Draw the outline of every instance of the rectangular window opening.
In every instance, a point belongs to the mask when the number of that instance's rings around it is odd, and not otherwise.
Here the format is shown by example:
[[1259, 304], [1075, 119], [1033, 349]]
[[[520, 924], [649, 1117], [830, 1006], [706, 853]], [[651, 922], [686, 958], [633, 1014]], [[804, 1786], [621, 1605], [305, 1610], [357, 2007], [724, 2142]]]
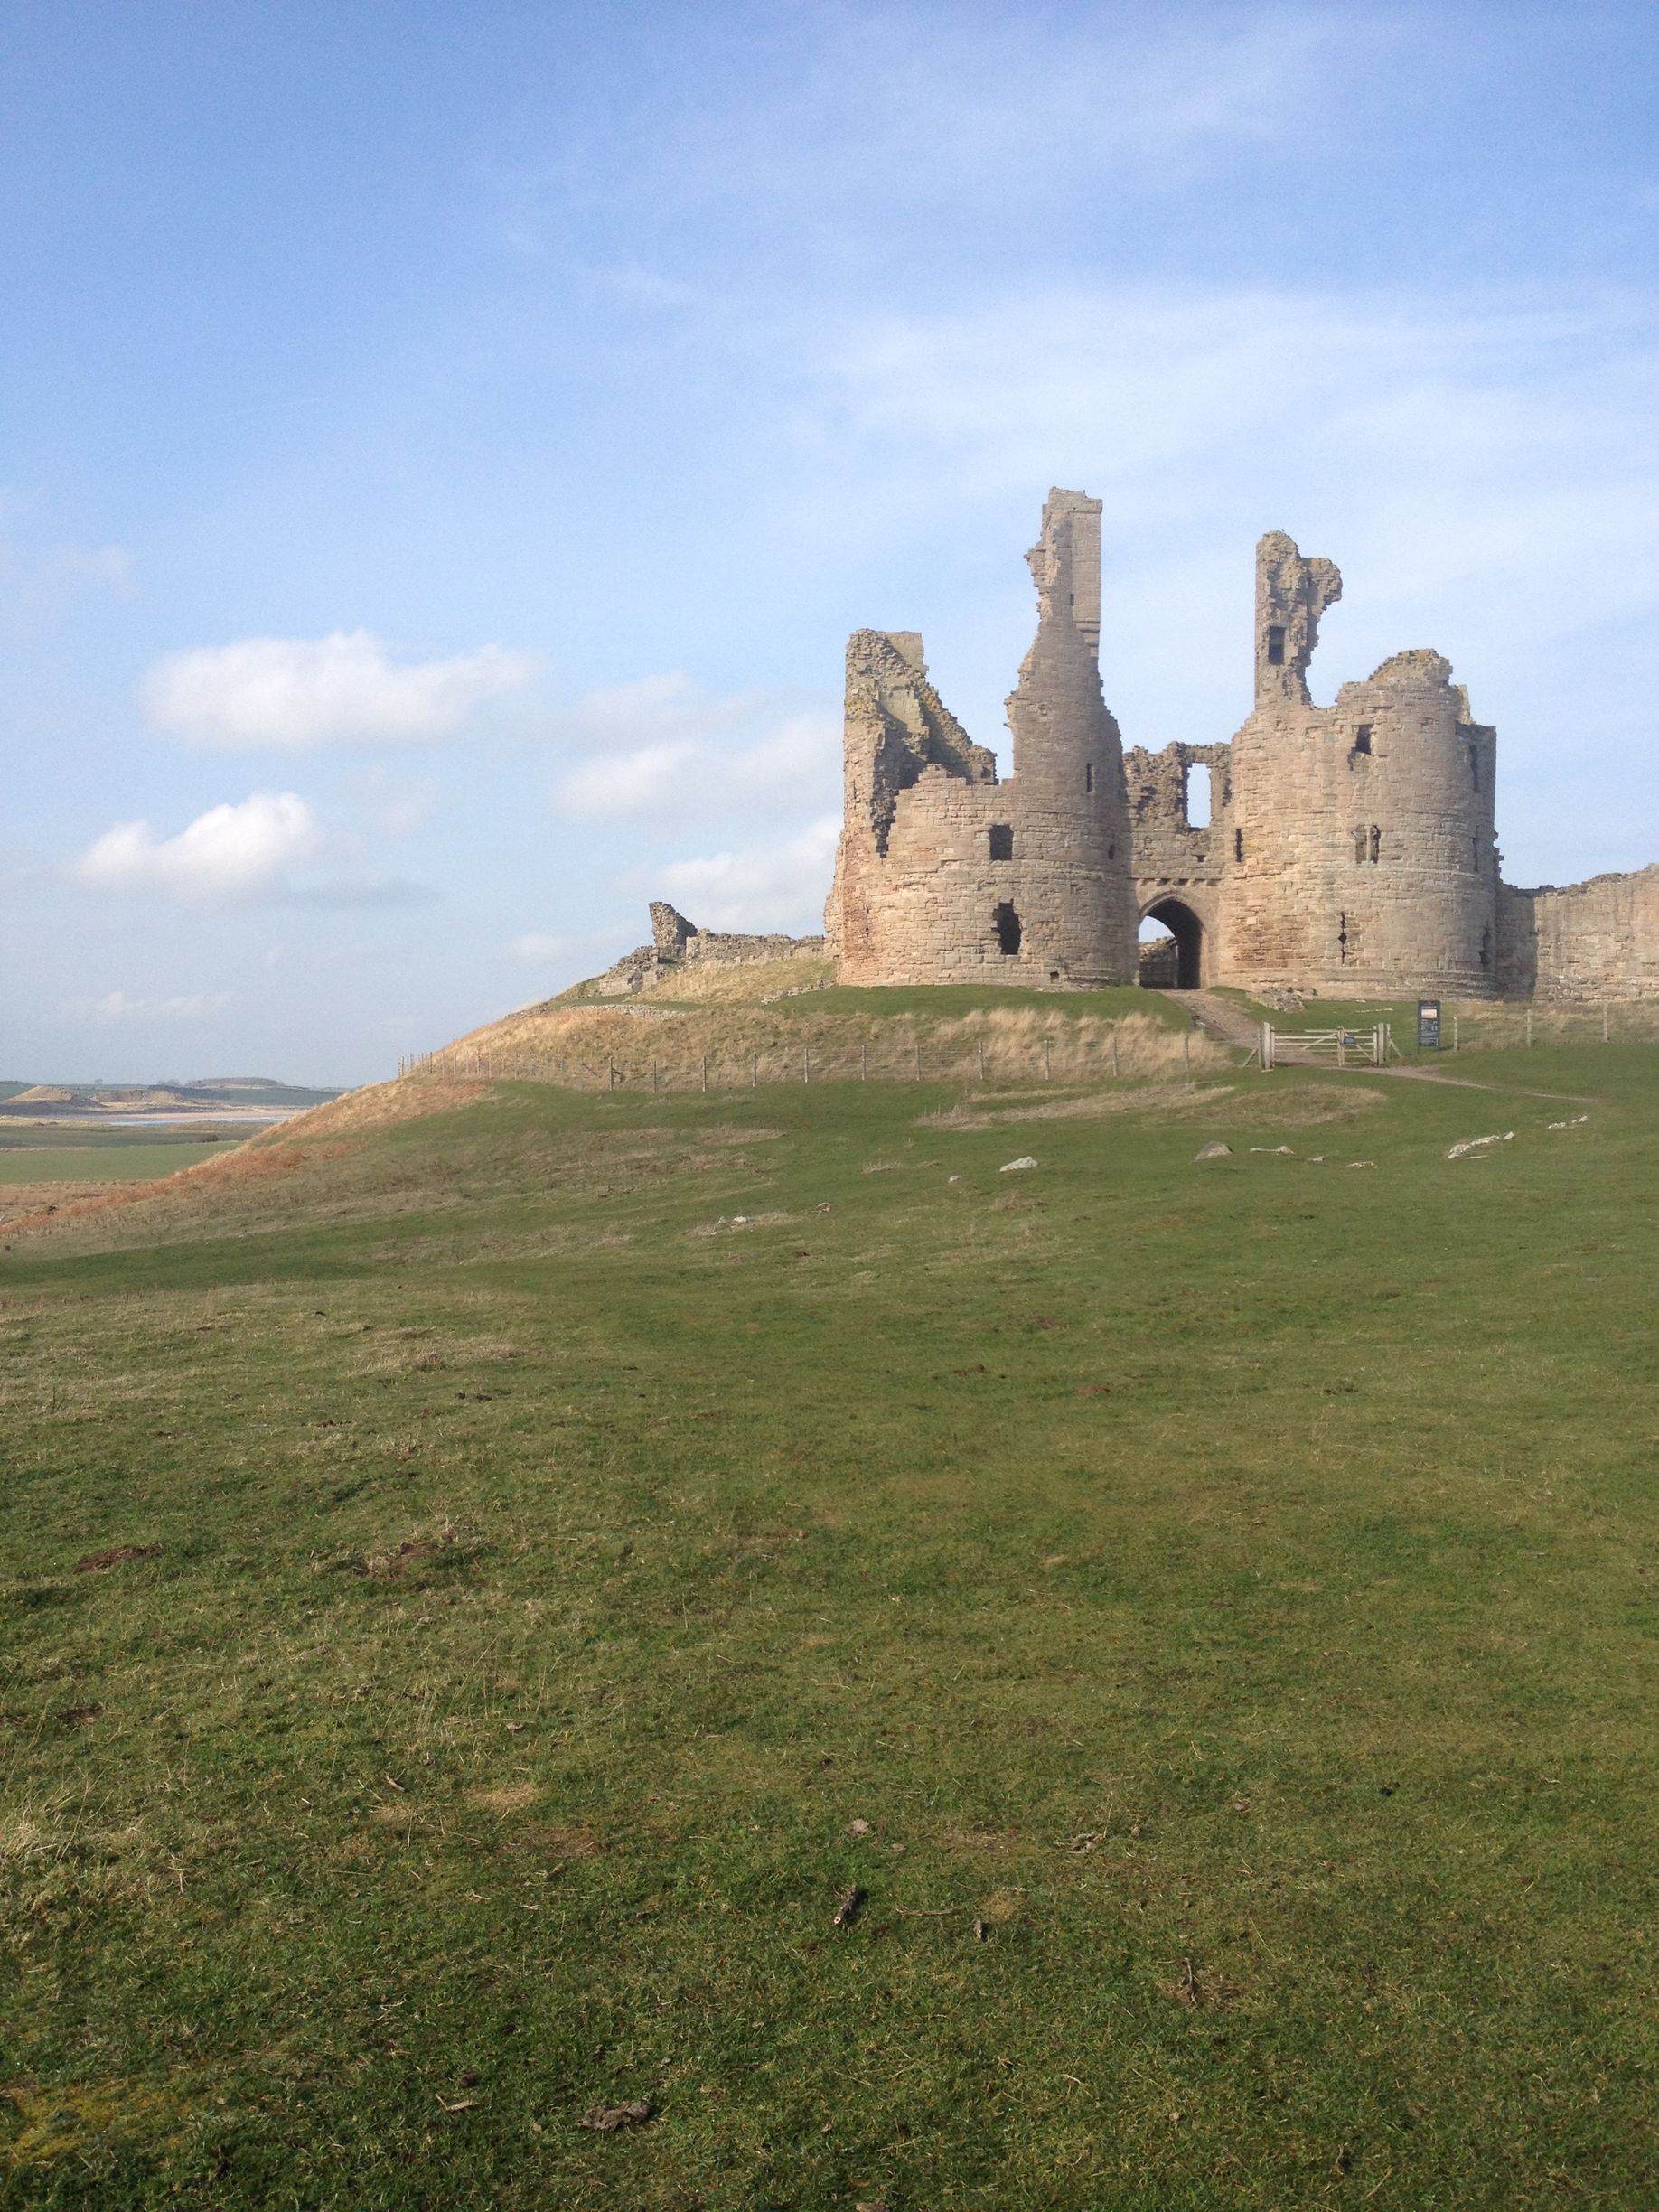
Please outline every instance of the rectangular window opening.
[[1094, 774], [1093, 764], [1092, 761], [1084, 763], [1085, 779], [1085, 793], [1092, 793], [1094, 787]]
[[1373, 749], [1373, 724], [1361, 724], [1356, 728], [1352, 751], [1356, 755], [1371, 755]]
[[993, 862], [1012, 861], [1014, 849], [1014, 834], [1012, 826], [1006, 824], [991, 824], [989, 829], [989, 859]]
[[1195, 829], [1209, 828], [1212, 819], [1212, 786], [1210, 767], [1204, 764], [1193, 764], [1186, 768], [1185, 781], [1184, 805], [1187, 827]]
[[1270, 626], [1267, 632], [1267, 657], [1269, 664], [1274, 666], [1283, 666], [1285, 658], [1286, 630], [1281, 626]]

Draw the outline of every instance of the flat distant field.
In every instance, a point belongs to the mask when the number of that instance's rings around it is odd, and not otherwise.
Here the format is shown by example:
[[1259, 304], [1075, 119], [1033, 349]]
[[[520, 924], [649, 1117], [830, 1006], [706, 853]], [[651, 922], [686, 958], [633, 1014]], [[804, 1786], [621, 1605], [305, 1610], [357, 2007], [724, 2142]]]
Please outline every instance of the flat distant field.
[[[224, 1143], [117, 1143], [107, 1140], [103, 1143], [21, 1145], [0, 1143], [0, 1184], [97, 1180], [104, 1182], [148, 1179], [171, 1174], [226, 1150]], [[57, 1137], [58, 1131], [41, 1131], [42, 1136]]]
[[1654, 2204], [1659, 1600], [1659, 1048], [1618, 1044], [1484, 1052], [1447, 1082], [1205, 1068], [1192, 1083], [803, 1084], [657, 1098], [449, 1081], [345, 1102], [173, 1190], [14, 1239], [0, 1256], [3, 2198], [16, 2207], [558, 2207], [559, 2212], [1149, 2211]]

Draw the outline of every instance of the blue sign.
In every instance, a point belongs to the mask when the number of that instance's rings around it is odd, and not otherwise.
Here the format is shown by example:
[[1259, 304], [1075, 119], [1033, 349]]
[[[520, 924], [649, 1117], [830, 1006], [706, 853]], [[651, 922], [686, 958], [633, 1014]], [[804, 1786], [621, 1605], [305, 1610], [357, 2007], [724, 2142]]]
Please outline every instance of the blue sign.
[[1419, 999], [1417, 1007], [1417, 1039], [1419, 1049], [1441, 1049], [1441, 1026], [1440, 1002], [1437, 999]]

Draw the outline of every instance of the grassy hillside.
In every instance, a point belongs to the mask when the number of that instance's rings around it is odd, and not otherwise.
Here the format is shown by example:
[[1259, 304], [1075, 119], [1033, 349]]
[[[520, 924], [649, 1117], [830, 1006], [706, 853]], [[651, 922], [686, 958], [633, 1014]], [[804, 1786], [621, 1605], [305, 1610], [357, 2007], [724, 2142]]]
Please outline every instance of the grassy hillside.
[[[5, 2202], [21, 2206], [558, 2207], [585, 2212], [1099, 2207], [1645, 2206], [1652, 2200], [1654, 1771], [1648, 1738], [1659, 1551], [1654, 1473], [1655, 1059], [1651, 1046], [1483, 1054], [1478, 1088], [1203, 1065], [1193, 1082], [811, 1084], [657, 1097], [435, 1078], [347, 1099], [127, 1205], [64, 1217], [0, 1252], [4, 1543]], [[641, 2100], [651, 2119], [602, 2133], [583, 2114]]]

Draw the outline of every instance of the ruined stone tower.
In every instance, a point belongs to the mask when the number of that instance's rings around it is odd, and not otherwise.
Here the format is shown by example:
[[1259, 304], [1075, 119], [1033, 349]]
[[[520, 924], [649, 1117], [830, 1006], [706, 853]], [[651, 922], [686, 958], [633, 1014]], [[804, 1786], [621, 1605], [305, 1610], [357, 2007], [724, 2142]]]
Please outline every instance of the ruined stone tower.
[[[1257, 546], [1253, 708], [1231, 742], [1123, 751], [1099, 682], [1101, 503], [1077, 492], [1052, 491], [1030, 562], [1039, 597], [1038, 631], [1008, 703], [1014, 773], [998, 783], [993, 755], [970, 741], [929, 684], [916, 633], [858, 632], [848, 645], [845, 764], [846, 812], [825, 926], [842, 980], [869, 984], [999, 979], [1051, 989], [1135, 980], [1139, 919], [1161, 922], [1175, 938], [1153, 953], [1146, 979], [1190, 988], [1213, 983], [1336, 997], [1659, 997], [1659, 868], [1526, 891], [1501, 884], [1495, 833], [1495, 730], [1476, 723], [1445, 658], [1421, 648], [1395, 654], [1321, 708], [1307, 684], [1322, 615], [1342, 595], [1339, 570], [1274, 530]], [[1210, 777], [1208, 820], [1188, 802], [1194, 773]]]
[[1330, 561], [1304, 559], [1289, 536], [1272, 531], [1257, 547], [1255, 706], [1231, 745], [1231, 797], [1216, 971], [1226, 981], [1389, 996], [1427, 987], [1468, 998], [1496, 990], [1498, 868], [1494, 824], [1495, 731], [1473, 722], [1466, 692], [1450, 683], [1451, 665], [1437, 652], [1417, 649], [1392, 656], [1364, 681], [1343, 685], [1332, 708], [1315, 707], [1305, 678], [1322, 613], [1341, 595], [1341, 576]]
[[848, 642], [845, 728], [845, 817], [825, 925], [841, 979], [861, 985], [997, 980], [1065, 988], [1135, 979], [1137, 923], [1120, 736], [1102, 698], [1099, 670], [1101, 503], [1080, 492], [1056, 490], [1048, 496], [1040, 539], [1028, 557], [1039, 599], [1038, 630], [1008, 706], [1014, 745], [1013, 775], [999, 783], [993, 755], [967, 737], [928, 681], [918, 633], [858, 631]]

